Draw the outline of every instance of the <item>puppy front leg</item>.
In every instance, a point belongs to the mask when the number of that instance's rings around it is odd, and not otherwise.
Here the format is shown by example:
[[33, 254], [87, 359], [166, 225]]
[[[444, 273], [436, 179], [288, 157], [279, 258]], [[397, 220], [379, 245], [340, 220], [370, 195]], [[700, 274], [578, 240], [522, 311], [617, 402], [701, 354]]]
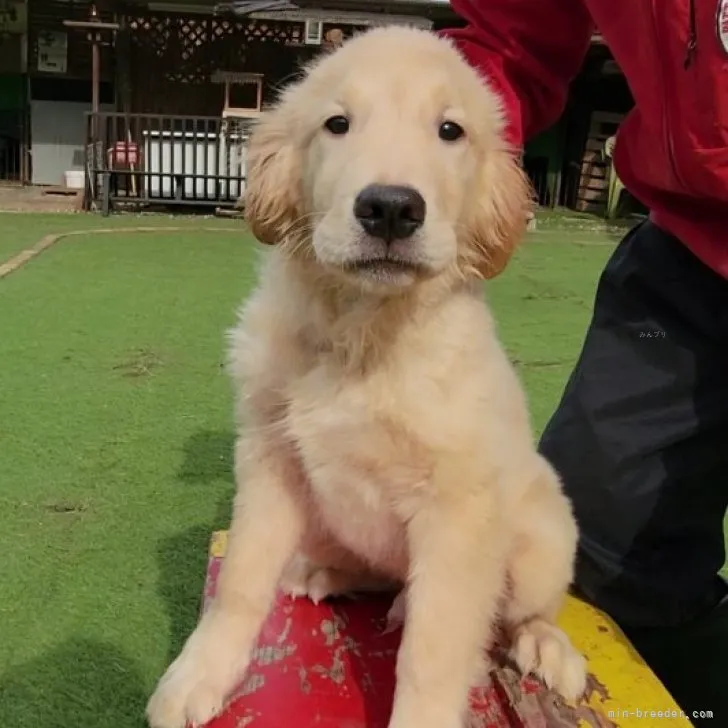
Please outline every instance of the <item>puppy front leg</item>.
[[255, 641], [272, 605], [280, 575], [299, 543], [302, 534], [304, 517], [296, 489], [301, 480], [295, 461], [285, 452], [273, 452], [250, 441], [240, 440], [236, 447], [236, 479], [238, 486], [227, 551], [218, 580], [216, 597], [180, 653], [161, 680], [147, 707], [147, 717], [152, 728], [182, 728], [189, 723], [196, 727], [206, 723], [220, 712], [229, 693], [244, 676]]
[[449, 499], [432, 503], [411, 521], [408, 530], [411, 563], [410, 578], [406, 594], [406, 613], [403, 636], [398, 656], [396, 693], [389, 728], [462, 728], [467, 711], [469, 691], [485, 667], [485, 655], [503, 588], [505, 571], [505, 540], [499, 531], [497, 505], [489, 494], [477, 493], [460, 502]]

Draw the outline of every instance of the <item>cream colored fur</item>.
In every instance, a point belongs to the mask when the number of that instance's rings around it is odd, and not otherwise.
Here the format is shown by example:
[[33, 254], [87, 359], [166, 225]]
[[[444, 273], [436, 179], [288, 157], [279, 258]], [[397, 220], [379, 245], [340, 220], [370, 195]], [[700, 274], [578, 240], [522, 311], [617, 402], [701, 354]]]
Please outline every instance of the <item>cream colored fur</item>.
[[[461, 728], [471, 684], [484, 676], [485, 650], [497, 620], [505, 622], [517, 664], [574, 700], [585, 687], [585, 662], [553, 622], [572, 577], [577, 528], [554, 471], [535, 451], [523, 390], [500, 345], [480, 283], [501, 271], [523, 234], [530, 205], [529, 188], [515, 158], [503, 143], [503, 123], [497, 97], [448, 43], [420, 30], [389, 28], [364, 33], [314, 64], [262, 118], [250, 142], [246, 212], [257, 238], [269, 244], [258, 286], [246, 304], [231, 338], [231, 370], [236, 390], [239, 432], [234, 463], [237, 487], [228, 553], [220, 577], [217, 598], [161, 681], [147, 708], [153, 728], [175, 728], [206, 722], [222, 709], [227, 695], [244, 676], [252, 648], [278, 588], [317, 600], [350, 590], [406, 587], [392, 611], [404, 619], [391, 728]], [[398, 251], [418, 266], [387, 273], [352, 271], [348, 264], [372, 245], [352, 215], [353, 197], [370, 183], [409, 185], [419, 190], [428, 205], [425, 223]], [[464, 138], [448, 142], [437, 135], [442, 121], [456, 121], [465, 131]], [[350, 118], [349, 133], [332, 136], [323, 123], [336, 114]]]

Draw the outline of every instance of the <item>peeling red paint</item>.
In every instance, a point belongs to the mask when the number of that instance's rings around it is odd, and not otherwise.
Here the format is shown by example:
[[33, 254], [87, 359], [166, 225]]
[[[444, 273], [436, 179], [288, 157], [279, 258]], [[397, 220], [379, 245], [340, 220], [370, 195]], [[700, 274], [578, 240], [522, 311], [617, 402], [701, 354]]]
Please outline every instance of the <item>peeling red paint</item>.
[[289, 635], [292, 627], [292, 617], [286, 618], [284, 627], [277, 640], [277, 644], [281, 645], [285, 642]]
[[537, 684], [534, 689], [524, 690], [525, 680], [521, 678], [516, 670], [509, 666], [500, 668], [495, 673], [497, 689], [507, 696], [509, 706], [518, 716], [511, 719], [511, 724], [528, 728], [532, 726], [544, 726], [544, 728], [573, 728], [578, 725], [587, 728], [617, 728], [616, 724], [611, 721], [585, 703], [573, 708], [568, 704], [555, 692], [549, 691]]
[[607, 701], [611, 697], [606, 686], [600, 681], [597, 678], [592, 672], [587, 675], [587, 686], [586, 690], [587, 698], [590, 699], [595, 693], [603, 701]]
[[[223, 714], [208, 724], [207, 728], [387, 728], [394, 694], [396, 661], [402, 631], [382, 634], [392, 597], [372, 595], [366, 599], [323, 602], [317, 606], [305, 599], [296, 600], [280, 595], [262, 630], [248, 673]], [[570, 707], [533, 677], [522, 677], [504, 656], [502, 648], [497, 645], [491, 652], [496, 668], [471, 691], [470, 708], [463, 728], [574, 728], [581, 722], [590, 728], [616, 728], [615, 724], [585, 705]], [[206, 602], [213, 595], [217, 569], [212, 566], [205, 592]], [[606, 695], [606, 688], [593, 678], [589, 684], [591, 694]]]
[[253, 651], [252, 661], [260, 665], [270, 665], [284, 660], [292, 655], [296, 650], [296, 645], [289, 645], [282, 647], [275, 645], [263, 645], [258, 647]]
[[299, 681], [300, 685], [301, 692], [305, 694], [309, 694], [312, 689], [311, 683], [308, 677], [308, 670], [304, 666], [300, 666], [298, 670]]
[[339, 685], [343, 684], [346, 678], [346, 666], [343, 659], [343, 654], [347, 649], [346, 645], [339, 645], [334, 650], [332, 656], [332, 662], [330, 668], [319, 664], [313, 666], [311, 670], [324, 676], [333, 682]]
[[252, 712], [248, 710], [244, 714], [237, 718], [237, 722], [235, 723], [234, 728], [247, 728], [253, 724], [256, 719], [261, 716]]
[[345, 628], [346, 624], [340, 615], [335, 614], [333, 619], [323, 619], [320, 624], [320, 630], [325, 636], [327, 647], [331, 647], [338, 641], [341, 639], [341, 629]]

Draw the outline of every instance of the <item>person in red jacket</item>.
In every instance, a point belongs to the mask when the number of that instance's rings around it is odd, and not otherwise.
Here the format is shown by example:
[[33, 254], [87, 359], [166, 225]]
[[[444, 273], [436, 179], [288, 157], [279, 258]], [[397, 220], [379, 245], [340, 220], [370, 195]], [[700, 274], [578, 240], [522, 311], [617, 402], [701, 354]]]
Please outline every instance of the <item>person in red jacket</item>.
[[555, 122], [563, 111], [570, 83], [584, 62], [593, 31], [598, 28], [629, 84], [636, 105], [618, 130], [613, 161], [625, 187], [651, 211], [648, 219], [629, 232], [616, 249], [599, 279], [592, 317], [581, 352], [556, 411], [541, 438], [540, 449], [560, 473], [582, 531], [574, 589], [616, 620], [696, 725], [728, 725], [728, 588], [719, 573], [725, 562], [724, 520], [728, 503], [728, 0], [451, 0], [452, 9], [466, 21], [466, 27], [444, 31], [503, 98], [511, 141], [518, 147]]

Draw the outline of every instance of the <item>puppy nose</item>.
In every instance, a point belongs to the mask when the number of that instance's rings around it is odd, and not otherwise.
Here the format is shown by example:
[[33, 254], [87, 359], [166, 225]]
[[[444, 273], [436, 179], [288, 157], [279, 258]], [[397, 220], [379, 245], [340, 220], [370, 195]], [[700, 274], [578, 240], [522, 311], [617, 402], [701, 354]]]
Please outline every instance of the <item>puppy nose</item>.
[[354, 214], [366, 233], [389, 242], [395, 239], [405, 239], [412, 235], [425, 221], [426, 204], [421, 194], [413, 188], [405, 186], [377, 185], [369, 185], [358, 194], [354, 204]]

